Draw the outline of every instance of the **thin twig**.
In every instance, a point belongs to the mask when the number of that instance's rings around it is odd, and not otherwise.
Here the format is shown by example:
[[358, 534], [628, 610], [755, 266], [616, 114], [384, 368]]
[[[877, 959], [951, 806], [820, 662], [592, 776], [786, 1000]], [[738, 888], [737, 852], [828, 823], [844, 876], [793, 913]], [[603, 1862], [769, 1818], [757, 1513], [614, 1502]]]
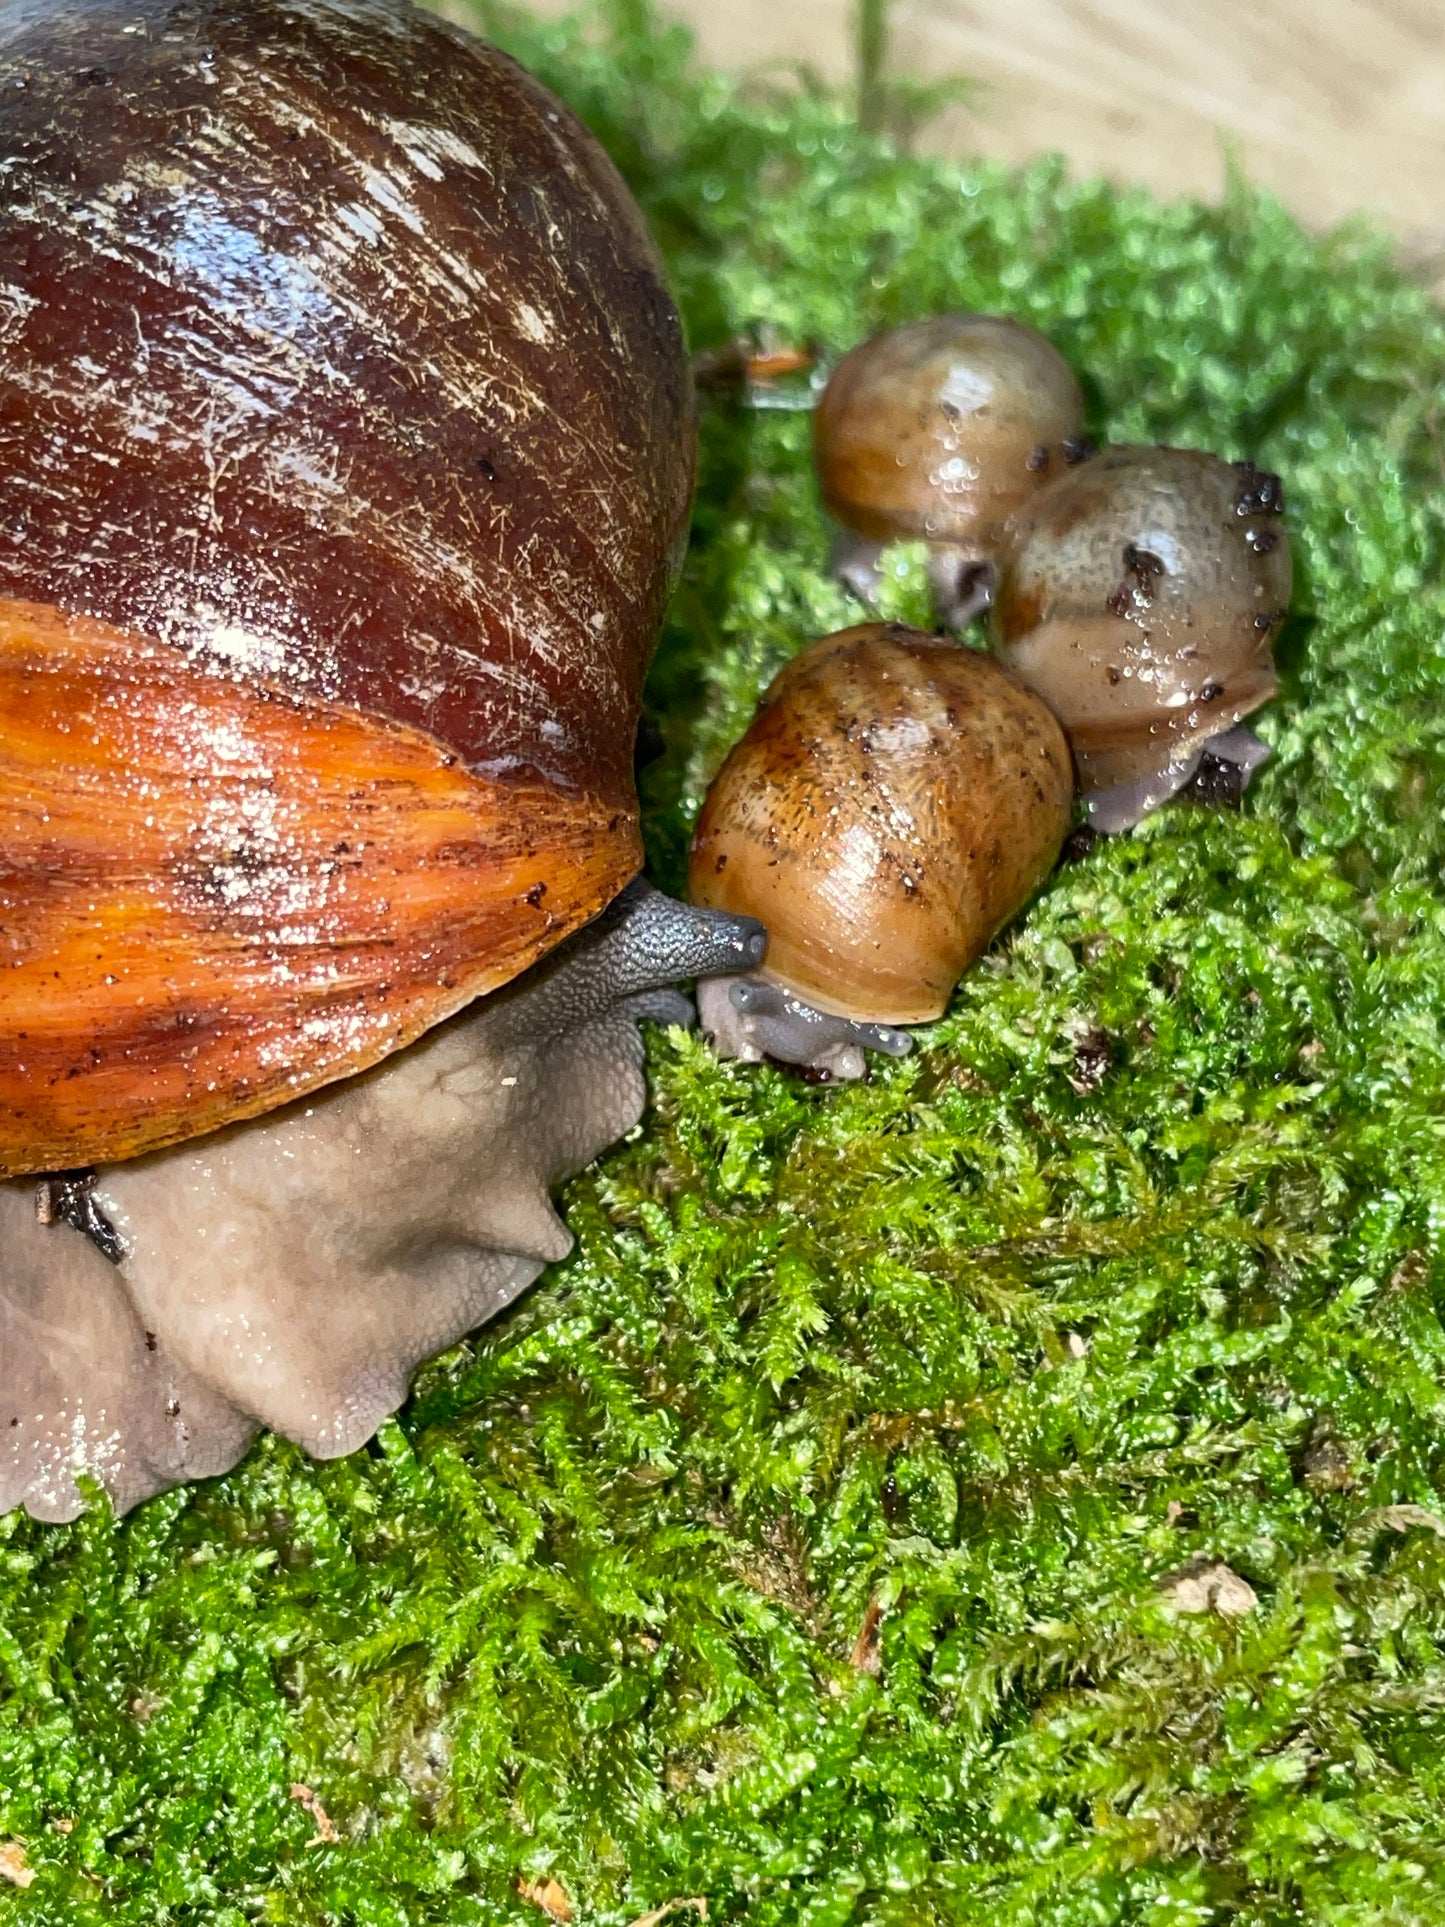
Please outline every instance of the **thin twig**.
[[887, 0], [857, 0], [857, 114], [859, 125], [865, 132], [880, 133], [884, 129], [886, 114]]

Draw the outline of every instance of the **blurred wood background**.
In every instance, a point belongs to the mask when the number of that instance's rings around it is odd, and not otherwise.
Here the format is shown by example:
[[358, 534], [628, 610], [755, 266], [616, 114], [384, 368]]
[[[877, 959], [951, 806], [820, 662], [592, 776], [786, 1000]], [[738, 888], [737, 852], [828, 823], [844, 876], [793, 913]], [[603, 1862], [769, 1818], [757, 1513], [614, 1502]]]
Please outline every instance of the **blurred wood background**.
[[[950, 108], [926, 130], [920, 145], [961, 155], [985, 153], [1014, 162], [1059, 149], [1079, 172], [1147, 184], [1160, 193], [1218, 194], [1228, 146], [1249, 175], [1318, 227], [1360, 210], [1398, 239], [1404, 262], [1445, 293], [1445, 0], [1087, 0], [896, 0], [889, 14], [890, 71], [928, 78], [957, 74], [978, 84], [966, 105]], [[852, 72], [851, 0], [662, 0], [665, 8], [694, 27], [704, 59], [733, 70], [779, 59], [802, 60], [834, 80]], [[533, 0], [542, 11], [561, 12], [567, 0]]]

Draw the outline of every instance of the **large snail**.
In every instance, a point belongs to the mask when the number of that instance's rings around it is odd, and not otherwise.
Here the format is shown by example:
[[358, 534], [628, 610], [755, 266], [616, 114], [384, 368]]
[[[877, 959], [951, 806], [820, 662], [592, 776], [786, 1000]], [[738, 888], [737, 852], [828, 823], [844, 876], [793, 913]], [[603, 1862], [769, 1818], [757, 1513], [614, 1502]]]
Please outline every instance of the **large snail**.
[[1090, 822], [1098, 830], [1124, 829], [1190, 782], [1206, 753], [1237, 768], [1243, 782], [1268, 751], [1242, 721], [1277, 692], [1271, 643], [1288, 609], [1292, 567], [1279, 479], [1247, 462], [1229, 463], [1194, 449], [1116, 446], [1057, 479], [1014, 514], [1007, 531], [990, 621], [993, 647], [1009, 670], [1048, 704], [1069, 735]]
[[563, 108], [506, 57], [396, 0], [70, 0], [8, 9], [0, 30], [0, 806], [0, 1177], [6, 1263], [0, 1283], [0, 1506], [72, 1517], [85, 1464], [123, 1507], [178, 1478], [231, 1465], [261, 1421], [328, 1455], [354, 1448], [402, 1398], [409, 1369], [512, 1297], [569, 1242], [546, 1194], [640, 1114], [638, 1015], [683, 1015], [670, 980], [756, 962], [762, 934], [748, 921], [673, 904], [642, 886], [630, 761], [642, 679], [686, 523], [693, 463], [690, 394], [678, 320], [636, 209], [602, 152]]
[[820, 640], [794, 656], [766, 690], [755, 719], [712, 783], [697, 823], [688, 876], [692, 901], [761, 919], [769, 931], [767, 962], [760, 973], [711, 980], [699, 986], [699, 1016], [723, 1056], [779, 1059], [834, 1078], [859, 1077], [865, 1049], [900, 1055], [909, 1047], [905, 1027], [939, 1017], [960, 975], [1036, 890], [1058, 857], [1074, 796], [1068, 746], [1048, 708], [980, 652], [897, 625], [867, 624]]
[[886, 543], [920, 538], [929, 545], [931, 579], [939, 614], [957, 628], [986, 605], [997, 551], [1007, 519], [1053, 477], [1088, 454], [1082, 392], [1065, 359], [1039, 331], [1010, 317], [953, 312], [910, 324], [871, 338], [841, 358], [820, 398], [814, 418], [815, 461], [824, 502], [844, 531], [835, 547], [834, 570], [863, 600], [873, 600], [878, 559]]

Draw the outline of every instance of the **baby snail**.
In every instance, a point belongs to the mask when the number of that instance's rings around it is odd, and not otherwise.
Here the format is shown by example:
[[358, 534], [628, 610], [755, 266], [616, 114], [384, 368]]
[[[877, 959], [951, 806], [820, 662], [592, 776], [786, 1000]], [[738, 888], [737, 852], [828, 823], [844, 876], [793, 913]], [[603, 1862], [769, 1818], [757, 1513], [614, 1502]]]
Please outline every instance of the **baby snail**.
[[727, 759], [705, 798], [692, 846], [688, 890], [695, 903], [763, 920], [770, 934], [765, 966], [758, 972], [699, 983], [699, 1018], [721, 1054], [755, 1062], [766, 1056], [842, 1080], [862, 1075], [866, 1048], [901, 1056], [911, 1043], [903, 1027], [939, 1018], [960, 975], [1037, 889], [1058, 858], [1070, 815], [1073, 787], [1068, 743], [1046, 706], [979, 651], [898, 625], [868, 624], [836, 633], [803, 649], [772, 681], [749, 728]]
[[1234, 773], [1239, 790], [1269, 751], [1241, 721], [1277, 692], [1271, 643], [1288, 610], [1292, 566], [1279, 479], [1247, 462], [1230, 463], [1198, 450], [1126, 446], [1108, 449], [1058, 479], [1017, 512], [1007, 534], [990, 621], [993, 645], [1001, 664], [1049, 705], [1069, 736], [1090, 825], [1101, 832], [1127, 828], [1189, 783], [1205, 759]]
[[1005, 521], [1053, 476], [1090, 454], [1080, 387], [1064, 358], [1039, 331], [1012, 318], [957, 312], [909, 324], [865, 342], [841, 358], [819, 400], [814, 419], [815, 460], [824, 503], [843, 529], [834, 551], [834, 571], [864, 602], [876, 599], [876, 564], [884, 545], [920, 538], [930, 544], [930, 574], [939, 615], [950, 627], [961, 628], [987, 604], [996, 552]]
[[0, 1178], [0, 1508], [71, 1519], [86, 1470], [121, 1510], [179, 1480], [227, 1470], [265, 1424], [325, 1458], [355, 1450], [405, 1397], [411, 1370], [506, 1305], [571, 1244], [549, 1190], [635, 1124], [644, 1104], [640, 1018], [688, 1019], [676, 981], [758, 962], [764, 937], [750, 921], [676, 903], [642, 883], [632, 756], [644, 678], [688, 522], [695, 429], [680, 323], [637, 206], [591, 135], [510, 58], [401, 0], [34, 0], [1, 12], [0, 123], [0, 438]]

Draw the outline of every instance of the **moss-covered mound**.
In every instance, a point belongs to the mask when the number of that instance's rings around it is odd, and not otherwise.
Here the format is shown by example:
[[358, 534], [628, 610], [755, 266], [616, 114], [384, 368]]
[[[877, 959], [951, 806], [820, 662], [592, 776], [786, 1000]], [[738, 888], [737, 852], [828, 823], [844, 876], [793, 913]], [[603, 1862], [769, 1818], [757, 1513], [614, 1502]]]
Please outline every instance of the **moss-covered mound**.
[[[411, 1405], [369, 1451], [325, 1467], [268, 1438], [234, 1477], [157, 1500], [117, 1527], [99, 1510], [69, 1529], [0, 1523], [0, 1870], [35, 1874], [0, 1900], [0, 1917], [39, 1923], [413, 1924], [632, 1920], [671, 1901], [756, 1927], [778, 1923], [1445, 1922], [1445, 1032], [1445, 689], [1441, 320], [1359, 236], [1318, 243], [1241, 186], [1218, 211], [1071, 184], [1050, 164], [1019, 177], [893, 156], [806, 85], [770, 99], [692, 73], [683, 41], [620, 0], [592, 26], [492, 25], [602, 133], [656, 224], [699, 347], [760, 320], [838, 350], [879, 325], [948, 305], [1007, 309], [1043, 326], [1088, 376], [1097, 431], [1253, 455], [1285, 475], [1303, 584], [1284, 644], [1285, 694], [1263, 720], [1277, 751], [1241, 818], [1180, 805], [1065, 868], [908, 1059], [845, 1091], [715, 1063], [681, 1032], [654, 1037], [652, 1120], [569, 1195], [580, 1248], [510, 1318], [424, 1372]], [[698, 790], [773, 669], [805, 637], [858, 616], [829, 582], [802, 414], [710, 408], [696, 542], [653, 685], [664, 751], [647, 774], [655, 871], [674, 884]]]

